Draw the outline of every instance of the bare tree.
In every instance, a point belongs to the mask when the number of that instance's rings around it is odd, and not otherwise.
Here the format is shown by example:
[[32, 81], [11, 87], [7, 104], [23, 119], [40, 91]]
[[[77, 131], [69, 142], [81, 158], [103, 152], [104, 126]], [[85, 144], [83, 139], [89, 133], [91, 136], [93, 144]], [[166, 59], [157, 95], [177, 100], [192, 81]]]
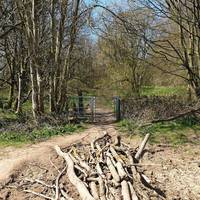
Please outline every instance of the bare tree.
[[[149, 0], [140, 2], [147, 7], [153, 10], [157, 17], [157, 21], [164, 24], [165, 28], [159, 30], [163, 33], [157, 39], [149, 42], [153, 50], [157, 55], [161, 56], [166, 60], [170, 61], [178, 65], [179, 69], [186, 72], [186, 77], [183, 72], [181, 75], [179, 72], [178, 76], [184, 79], [188, 83], [190, 87], [194, 92], [194, 93], [198, 99], [200, 95], [200, 38], [199, 24], [200, 18], [200, 2], [197, 0], [181, 0], [177, 1], [173, 0], [158, 1], [153, 1]], [[171, 30], [168, 25], [166, 30], [166, 23], [171, 24]], [[169, 69], [164, 69], [167, 71]]]
[[[149, 32], [150, 27], [150, 23], [152, 16], [148, 15], [149, 9], [143, 9], [136, 11], [130, 11], [118, 13], [119, 18], [114, 18], [109, 22], [104, 21], [104, 28], [100, 45], [101, 50], [104, 55], [105, 64], [108, 66], [109, 70], [108, 69], [109, 76], [115, 85], [117, 84], [119, 88], [123, 85], [127, 87], [127, 92], [131, 90], [130, 95], [139, 96], [141, 87], [148, 82], [148, 70], [146, 61], [148, 60], [147, 54], [148, 52], [148, 46], [146, 40], [143, 36]], [[130, 33], [129, 29], [125, 28], [123, 19], [127, 20], [126, 21], [126, 25], [130, 21], [138, 33], [134, 32], [134, 34]], [[111, 75], [110, 69], [113, 73]], [[134, 24], [133, 20], [135, 20], [135, 24]], [[150, 35], [146, 37], [151, 37]]]

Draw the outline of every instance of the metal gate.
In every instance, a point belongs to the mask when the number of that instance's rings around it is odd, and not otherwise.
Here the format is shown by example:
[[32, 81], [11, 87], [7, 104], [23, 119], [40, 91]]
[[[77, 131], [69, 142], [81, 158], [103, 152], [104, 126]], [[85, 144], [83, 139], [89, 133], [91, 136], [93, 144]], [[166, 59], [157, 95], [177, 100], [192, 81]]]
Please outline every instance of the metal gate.
[[68, 109], [67, 107], [68, 112], [68, 116], [69, 120], [77, 120], [86, 121], [90, 122], [93, 121], [95, 108], [95, 97], [93, 96], [70, 96], [68, 99]]
[[95, 97], [97, 96], [71, 96], [69, 99], [68, 104], [69, 118], [77, 119], [95, 123], [102, 122], [108, 123], [110, 122], [119, 121], [121, 117], [120, 110], [120, 98], [118, 97], [108, 98], [101, 96]]

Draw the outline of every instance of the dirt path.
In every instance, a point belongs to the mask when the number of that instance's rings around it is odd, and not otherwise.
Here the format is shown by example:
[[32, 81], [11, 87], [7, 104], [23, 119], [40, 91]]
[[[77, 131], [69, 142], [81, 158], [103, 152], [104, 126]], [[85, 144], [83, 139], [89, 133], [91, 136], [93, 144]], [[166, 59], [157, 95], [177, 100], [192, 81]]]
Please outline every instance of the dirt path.
[[71, 135], [55, 137], [47, 141], [36, 144], [31, 145], [20, 148], [8, 147], [4, 149], [1, 149], [0, 160], [0, 182], [8, 178], [13, 172], [14, 171], [18, 169], [20, 165], [24, 162], [31, 161], [37, 159], [37, 160], [41, 160], [44, 162], [49, 159], [48, 155], [51, 155], [52, 150], [53, 152], [53, 147], [56, 145], [63, 146], [67, 146], [76, 142], [81, 141], [88, 142], [97, 137], [101, 135], [104, 130], [108, 130], [109, 134], [115, 135], [116, 131], [113, 125], [112, 124], [110, 125], [93, 125], [91, 126], [86, 130], [84, 132]]
[[53, 137], [53, 138], [46, 141], [35, 144], [27, 145], [21, 148], [11, 147], [7, 147], [3, 149], [0, 149], [0, 183], [4, 182], [9, 180], [9, 176], [15, 173], [23, 164], [23, 163], [37, 160], [39, 162], [49, 162], [49, 158], [53, 150], [54, 152], [53, 146], [58, 145], [62, 147], [67, 146], [74, 143], [81, 142], [89, 142], [93, 139], [100, 136], [105, 130], [109, 132], [109, 134], [113, 135], [117, 134], [113, 124], [115, 118], [114, 113], [107, 109], [97, 109], [96, 118], [96, 122], [83, 132], [76, 133], [72, 135], [60, 136]]
[[[107, 113], [108, 119], [106, 119], [105, 115], [99, 114], [100, 121], [95, 124], [89, 126], [84, 132], [66, 136], [61, 136], [55, 137], [47, 141], [32, 145], [27, 146], [20, 148], [9, 147], [1, 150], [0, 157], [0, 199], [4, 199], [7, 194], [10, 194], [8, 200], [28, 199], [36, 199], [35, 196], [28, 196], [21, 191], [9, 187], [9, 182], [6, 187], [2, 186], [10, 180], [12, 180], [15, 188], [15, 181], [21, 180], [25, 177], [30, 175], [29, 168], [33, 168], [36, 178], [40, 174], [37, 169], [34, 168], [34, 164], [40, 163], [37, 166], [46, 166], [48, 170], [52, 167], [51, 158], [55, 158], [56, 154], [53, 148], [56, 144], [62, 147], [70, 146], [68, 145], [79, 142], [84, 143], [88, 143], [92, 140], [100, 136], [105, 130], [114, 137], [118, 133], [113, 122], [113, 116], [108, 114]], [[140, 164], [144, 164], [143, 169], [145, 173], [150, 179], [151, 181], [165, 192], [167, 200], [196, 200], [200, 199], [200, 163], [196, 161], [200, 161], [200, 150], [199, 146], [189, 144], [185, 146], [181, 146], [176, 148], [168, 146], [152, 145], [148, 145], [146, 148], [147, 150], [142, 159]], [[141, 138], [136, 138], [132, 139], [122, 136], [126, 143], [128, 142], [134, 149], [141, 142]], [[9, 178], [10, 175], [16, 175], [13, 177]]]

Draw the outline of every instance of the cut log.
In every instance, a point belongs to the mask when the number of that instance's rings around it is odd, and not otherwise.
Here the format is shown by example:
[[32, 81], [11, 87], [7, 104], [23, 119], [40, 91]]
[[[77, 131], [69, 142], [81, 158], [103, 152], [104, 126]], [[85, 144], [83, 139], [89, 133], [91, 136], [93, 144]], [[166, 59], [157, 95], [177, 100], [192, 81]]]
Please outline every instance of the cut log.
[[114, 200], [122, 200], [122, 198], [121, 189], [113, 187], [109, 187], [109, 189], [114, 198]]
[[103, 180], [101, 176], [99, 178], [98, 184], [99, 182], [99, 190], [100, 200], [106, 200], [106, 188]]
[[[60, 199], [77, 199], [78, 197], [82, 200], [136, 200], [140, 199], [144, 200], [148, 200], [149, 196], [157, 194], [162, 199], [163, 195], [161, 190], [155, 188], [150, 185], [150, 180], [145, 176], [141, 170], [142, 166], [138, 168], [138, 162], [149, 138], [149, 134], [146, 135], [135, 156], [136, 151], [121, 141], [115, 146], [110, 136], [106, 133], [103, 137], [98, 138], [92, 143], [83, 145], [79, 143], [69, 148], [65, 149], [66, 153], [62, 151], [59, 146], [55, 146], [55, 149], [58, 155], [64, 159], [56, 169], [59, 172], [57, 177], [50, 182], [47, 180], [40, 181], [31, 179], [28, 183], [40, 183], [36, 184], [45, 188], [41, 193], [37, 193], [31, 190], [25, 190], [25, 191], [44, 198], [53, 200]], [[75, 188], [73, 189], [67, 187], [69, 186]], [[64, 169], [61, 171], [58, 169]]]
[[90, 183], [91, 193], [95, 200], [99, 200], [99, 198], [97, 186], [95, 182], [93, 181]]
[[124, 200], [131, 200], [130, 191], [129, 190], [129, 186], [127, 182], [128, 181], [123, 180], [121, 183], [121, 186], [122, 190], [121, 188], [123, 199]]
[[108, 156], [107, 159], [107, 165], [111, 173], [113, 178], [116, 182], [120, 182], [120, 178], [115, 167], [114, 166], [110, 158]]
[[112, 146], [110, 146], [110, 150], [112, 154], [115, 159], [116, 160], [122, 163], [124, 163], [124, 162], [120, 157]]
[[139, 160], [146, 145], [149, 139], [150, 135], [149, 133], [145, 135], [145, 137], [142, 142], [135, 156], [135, 159]]
[[123, 167], [121, 162], [117, 162], [116, 166], [117, 168], [118, 173], [121, 179], [125, 179], [123, 178], [127, 177], [127, 175]]
[[104, 174], [101, 167], [99, 163], [97, 163], [96, 168], [96, 169], [99, 174], [99, 175], [103, 176]]
[[130, 191], [131, 197], [132, 200], [138, 200], [138, 198], [134, 189], [131, 183], [129, 181], [128, 183]]

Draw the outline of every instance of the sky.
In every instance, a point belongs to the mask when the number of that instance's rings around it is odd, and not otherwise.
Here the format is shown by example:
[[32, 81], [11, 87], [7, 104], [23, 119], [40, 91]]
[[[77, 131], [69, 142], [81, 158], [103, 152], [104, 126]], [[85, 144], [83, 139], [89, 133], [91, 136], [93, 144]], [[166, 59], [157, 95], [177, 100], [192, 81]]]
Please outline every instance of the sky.
[[[98, 4], [101, 4], [107, 6], [113, 6], [111, 5], [116, 4], [120, 6], [125, 7], [127, 4], [127, 0], [98, 0]], [[86, 0], [86, 1], [89, 5], [91, 2], [95, 2], [95, 0]]]
[[[119, 8], [121, 10], [123, 10], [127, 8], [127, 0], [95, 0], [97, 1], [93, 0], [85, 0], [85, 1], [88, 5], [95, 4], [95, 2], [98, 4], [105, 6], [112, 10], [112, 11], [117, 12], [117, 9], [119, 12]], [[98, 17], [103, 12], [105, 12], [105, 10], [101, 8], [95, 8], [93, 12], [93, 17], [97, 18], [96, 17], [96, 16]], [[92, 30], [94, 31], [91, 31], [91, 37], [93, 41], [97, 41], [98, 35], [96, 35], [96, 31]]]

